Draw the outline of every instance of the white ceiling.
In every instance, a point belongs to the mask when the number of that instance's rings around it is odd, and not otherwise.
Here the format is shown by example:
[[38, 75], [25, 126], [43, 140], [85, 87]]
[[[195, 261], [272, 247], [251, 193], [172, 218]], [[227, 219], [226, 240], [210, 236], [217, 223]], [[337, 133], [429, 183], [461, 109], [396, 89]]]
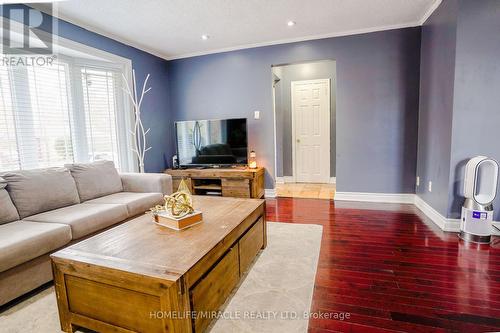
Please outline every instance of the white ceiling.
[[[69, 0], [55, 3], [56, 16], [96, 32], [167, 59], [171, 59], [258, 46], [352, 34], [421, 25], [442, 0], [140, 0]], [[296, 25], [292, 27], [286, 26], [289, 20], [295, 21]], [[211, 37], [204, 42], [201, 38], [204, 33]], [[34, 5], [38, 8], [44, 5]]]

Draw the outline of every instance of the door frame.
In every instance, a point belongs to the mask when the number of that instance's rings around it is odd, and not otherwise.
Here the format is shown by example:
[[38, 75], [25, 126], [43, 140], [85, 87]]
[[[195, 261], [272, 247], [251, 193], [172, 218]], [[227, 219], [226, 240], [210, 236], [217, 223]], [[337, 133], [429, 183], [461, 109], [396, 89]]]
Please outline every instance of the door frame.
[[296, 143], [296, 119], [294, 104], [295, 104], [294, 97], [294, 89], [296, 84], [301, 83], [326, 83], [327, 87], [327, 116], [328, 120], [327, 135], [326, 135], [328, 139], [326, 143], [328, 147], [329, 155], [328, 160], [328, 177], [326, 178], [324, 183], [330, 183], [330, 173], [331, 167], [330, 163], [331, 145], [331, 129], [330, 131], [331, 123], [331, 78], [325, 79], [305, 80], [291, 81], [291, 105], [292, 127], [292, 165], [293, 179], [294, 183], [297, 182], [297, 172]]

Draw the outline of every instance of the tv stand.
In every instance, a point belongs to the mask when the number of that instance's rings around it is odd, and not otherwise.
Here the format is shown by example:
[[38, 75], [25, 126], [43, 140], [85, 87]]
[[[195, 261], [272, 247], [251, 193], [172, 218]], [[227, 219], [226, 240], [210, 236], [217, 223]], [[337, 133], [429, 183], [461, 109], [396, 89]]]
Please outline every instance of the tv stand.
[[245, 168], [213, 168], [203, 169], [199, 168], [185, 169], [168, 169], [164, 172], [171, 175], [173, 180], [173, 188], [175, 192], [183, 178], [191, 191], [194, 195], [215, 195], [227, 197], [260, 198], [264, 197], [264, 177], [265, 169], [260, 167], [255, 169]]

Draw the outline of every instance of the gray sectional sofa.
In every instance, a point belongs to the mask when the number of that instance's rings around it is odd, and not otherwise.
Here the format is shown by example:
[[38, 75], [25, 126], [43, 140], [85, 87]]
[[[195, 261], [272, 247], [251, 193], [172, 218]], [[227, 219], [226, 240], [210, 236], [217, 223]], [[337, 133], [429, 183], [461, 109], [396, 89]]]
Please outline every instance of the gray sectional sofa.
[[56, 250], [100, 232], [112, 226], [142, 214], [151, 207], [163, 202], [163, 195], [172, 193], [172, 181], [170, 176], [165, 174], [119, 174], [115, 168], [113, 162], [102, 161], [89, 164], [74, 164], [59, 168], [18, 171], [0, 173], [0, 306], [53, 279], [49, 255]]

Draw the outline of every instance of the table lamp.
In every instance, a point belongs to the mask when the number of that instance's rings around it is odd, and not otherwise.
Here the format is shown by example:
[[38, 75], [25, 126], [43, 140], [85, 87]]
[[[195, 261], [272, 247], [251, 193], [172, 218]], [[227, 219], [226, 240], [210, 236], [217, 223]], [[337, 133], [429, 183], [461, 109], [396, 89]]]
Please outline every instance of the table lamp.
[[257, 168], [256, 155], [255, 151], [253, 149], [250, 153], [248, 164], [250, 169], [251, 168], [253, 169]]

